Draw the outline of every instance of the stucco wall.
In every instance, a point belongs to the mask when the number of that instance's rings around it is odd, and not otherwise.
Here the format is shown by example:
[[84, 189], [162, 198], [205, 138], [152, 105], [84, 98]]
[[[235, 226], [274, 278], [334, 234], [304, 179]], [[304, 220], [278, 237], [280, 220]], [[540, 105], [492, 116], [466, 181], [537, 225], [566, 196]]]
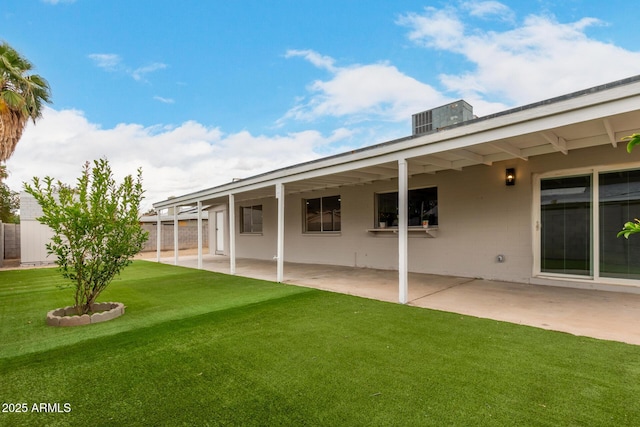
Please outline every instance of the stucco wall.
[[[505, 187], [504, 182], [504, 170], [507, 164], [497, 163], [493, 166], [472, 167], [461, 171], [446, 172], [430, 175], [425, 174], [409, 178], [409, 188], [438, 186], [439, 230], [436, 238], [428, 238], [425, 233], [409, 233], [409, 271], [489, 277], [523, 281], [531, 275], [531, 184], [525, 170], [516, 187]], [[309, 193], [287, 195], [285, 217], [285, 260], [292, 262], [330, 264], [387, 269], [397, 269], [398, 263], [397, 235], [392, 233], [373, 233], [366, 230], [375, 227], [375, 193], [397, 191], [397, 180], [391, 180], [360, 186], [353, 186]], [[277, 209], [275, 198], [247, 202], [247, 204], [263, 204], [263, 235], [236, 235], [238, 257], [269, 259], [275, 254]], [[341, 195], [341, 233], [303, 233], [303, 199]], [[499, 264], [495, 259], [498, 254], [505, 255], [507, 262]], [[519, 162], [509, 162], [508, 167], [524, 168]], [[234, 211], [238, 222], [239, 203]]]
[[[237, 255], [240, 257], [260, 259], [272, 259], [276, 255], [277, 231], [277, 203], [275, 197], [254, 201], [243, 201], [237, 202], [234, 210], [236, 225], [236, 241]], [[244, 206], [251, 206], [261, 204], [263, 208], [263, 229], [262, 233], [251, 234], [239, 232], [241, 225], [242, 219], [240, 215], [240, 208]], [[285, 213], [286, 229], [291, 229], [293, 234], [293, 229], [290, 223], [290, 219]]]
[[[639, 153], [629, 155], [621, 143], [619, 147], [605, 146], [571, 151], [569, 155], [558, 153], [534, 157], [529, 160], [513, 160], [465, 168], [461, 171], [449, 171], [409, 177], [409, 188], [438, 186], [439, 224], [437, 238], [428, 238], [423, 234], [409, 233], [409, 271], [524, 282], [531, 281], [533, 266], [533, 243], [536, 230], [533, 221], [533, 174], [599, 165], [621, 165], [640, 168]], [[330, 264], [387, 269], [398, 269], [397, 235], [389, 233], [372, 233], [365, 230], [374, 227], [375, 192], [397, 191], [397, 180], [391, 180], [360, 186], [352, 186], [303, 194], [288, 195], [286, 199], [285, 218], [285, 260], [291, 262]], [[236, 229], [237, 253], [239, 257], [270, 259], [275, 255], [277, 210], [275, 197], [243, 202], [244, 205], [263, 204], [263, 233], [259, 235], [240, 235]], [[341, 195], [342, 232], [335, 234], [306, 234], [302, 232], [302, 214], [303, 198]], [[517, 181], [515, 186], [505, 186], [505, 168], [516, 168]], [[239, 202], [234, 210], [237, 225], [239, 221]], [[496, 255], [504, 255], [504, 262], [498, 263]]]
[[[473, 167], [464, 170], [414, 176], [409, 179], [409, 188], [436, 186], [438, 190], [439, 223], [437, 237], [431, 239], [424, 233], [409, 232], [409, 271], [525, 281], [530, 274], [531, 264], [530, 206], [531, 202], [530, 179], [521, 179], [516, 187], [505, 187], [504, 182], [504, 170], [507, 165], [498, 163], [492, 166]], [[365, 230], [375, 227], [375, 193], [397, 191], [397, 180], [391, 180], [358, 187], [346, 187], [339, 190], [342, 200], [342, 232], [338, 235], [322, 235], [302, 234], [301, 212], [302, 198], [324, 195], [320, 193], [290, 196], [288, 213], [293, 224], [287, 221], [285, 256], [288, 261], [330, 263], [362, 267], [398, 269], [398, 235], [390, 233], [373, 233]], [[496, 261], [497, 254], [503, 254], [507, 261], [501, 264]], [[507, 167], [522, 168], [517, 162], [510, 162]], [[326, 195], [337, 194], [335, 189]]]

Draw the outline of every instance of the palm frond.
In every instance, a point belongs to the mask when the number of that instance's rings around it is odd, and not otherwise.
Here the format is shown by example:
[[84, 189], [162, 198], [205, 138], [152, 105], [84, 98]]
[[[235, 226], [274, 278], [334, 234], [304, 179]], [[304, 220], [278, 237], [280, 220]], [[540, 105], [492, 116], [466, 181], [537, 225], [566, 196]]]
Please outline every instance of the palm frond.
[[51, 102], [51, 92], [48, 82], [38, 74], [28, 74], [33, 68], [33, 64], [21, 55], [7, 43], [3, 41], [0, 45], [0, 161], [5, 161], [12, 154], [25, 126], [28, 119], [35, 121], [42, 116], [43, 104]]

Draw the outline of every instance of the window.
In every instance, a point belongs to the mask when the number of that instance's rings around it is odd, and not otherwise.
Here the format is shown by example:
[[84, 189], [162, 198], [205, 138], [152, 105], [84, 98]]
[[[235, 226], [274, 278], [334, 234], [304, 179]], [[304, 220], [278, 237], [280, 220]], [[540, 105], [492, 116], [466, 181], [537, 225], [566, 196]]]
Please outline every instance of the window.
[[335, 232], [341, 230], [341, 200], [340, 196], [325, 197], [304, 200], [305, 224], [305, 232]]
[[256, 206], [241, 207], [242, 222], [241, 223], [241, 233], [261, 233], [263, 220], [262, 205], [254, 205]]
[[[438, 214], [437, 187], [424, 188], [411, 190], [408, 191], [408, 226], [421, 226], [424, 221], [429, 221], [429, 226], [438, 225]], [[377, 194], [377, 215], [378, 222], [376, 226], [389, 227], [398, 226], [398, 192], [392, 192], [390, 193], [381, 193]]]
[[640, 240], [633, 237], [626, 239], [617, 237], [625, 222], [640, 218], [640, 170], [609, 171], [607, 170], [576, 176], [546, 178], [540, 179], [540, 249], [539, 256], [541, 273], [581, 276], [593, 278], [640, 279]]

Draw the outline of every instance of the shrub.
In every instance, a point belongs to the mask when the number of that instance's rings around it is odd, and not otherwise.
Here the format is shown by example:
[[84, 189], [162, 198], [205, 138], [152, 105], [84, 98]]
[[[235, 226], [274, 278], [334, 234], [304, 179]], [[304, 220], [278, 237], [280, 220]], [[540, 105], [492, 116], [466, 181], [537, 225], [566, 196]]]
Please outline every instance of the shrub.
[[42, 208], [44, 214], [36, 219], [51, 228], [54, 234], [50, 242], [46, 245], [48, 253], [57, 256], [56, 263], [64, 278], [69, 279], [75, 288], [75, 304], [78, 314], [90, 313], [97, 297], [122, 270], [132, 262], [131, 258], [141, 250], [148, 236], [139, 224], [139, 211], [144, 191], [142, 187], [142, 171], [138, 169], [136, 179], [129, 174], [119, 186], [113, 176], [110, 165], [106, 159], [93, 161], [93, 167], [87, 162], [75, 188], [49, 177], [43, 179], [33, 178], [32, 184], [25, 183], [25, 191], [33, 196]]

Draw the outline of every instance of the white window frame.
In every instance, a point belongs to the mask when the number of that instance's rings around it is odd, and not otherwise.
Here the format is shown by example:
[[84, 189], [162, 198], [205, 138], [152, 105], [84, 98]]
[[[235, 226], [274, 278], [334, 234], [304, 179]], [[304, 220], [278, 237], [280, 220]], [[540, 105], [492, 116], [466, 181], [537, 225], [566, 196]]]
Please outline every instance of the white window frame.
[[[579, 282], [589, 282], [600, 283], [609, 285], [640, 286], [640, 279], [613, 278], [600, 275], [600, 240], [599, 229], [600, 217], [599, 182], [600, 174], [628, 170], [640, 170], [640, 162], [619, 164], [603, 165], [587, 168], [579, 168], [560, 170], [533, 175], [533, 194], [532, 231], [533, 253], [533, 270], [532, 275], [537, 278]], [[545, 272], [541, 271], [541, 207], [540, 203], [541, 197], [541, 180], [546, 178], [579, 176], [577, 175], [591, 175], [592, 195], [591, 251], [592, 275], [575, 275]], [[625, 225], [621, 222], [620, 229]]]

